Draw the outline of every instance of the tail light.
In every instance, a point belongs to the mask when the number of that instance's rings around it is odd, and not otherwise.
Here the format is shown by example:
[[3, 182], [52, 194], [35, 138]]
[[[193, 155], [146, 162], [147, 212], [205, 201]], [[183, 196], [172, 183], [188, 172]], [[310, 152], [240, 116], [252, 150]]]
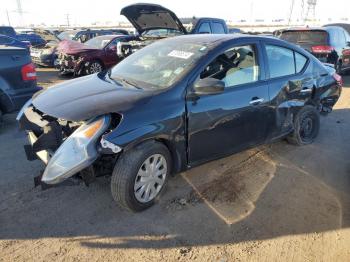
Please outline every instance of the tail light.
[[341, 76], [339, 74], [335, 73], [334, 72], [333, 77], [340, 86], [343, 86], [343, 80]]
[[318, 46], [315, 46], [311, 47], [311, 49], [313, 53], [326, 53], [328, 54], [333, 52], [334, 51], [334, 47], [330, 46], [322, 45]]
[[22, 80], [26, 81], [30, 81], [38, 79], [37, 78], [35, 67], [36, 66], [32, 63], [26, 65], [24, 65], [21, 70], [22, 78]]

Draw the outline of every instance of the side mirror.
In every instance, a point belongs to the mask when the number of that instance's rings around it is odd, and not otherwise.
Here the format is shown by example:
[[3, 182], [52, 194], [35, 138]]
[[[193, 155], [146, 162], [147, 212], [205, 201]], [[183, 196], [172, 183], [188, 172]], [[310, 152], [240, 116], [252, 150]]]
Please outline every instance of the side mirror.
[[196, 82], [195, 83], [193, 87], [195, 94], [200, 95], [211, 95], [218, 94], [223, 92], [225, 87], [225, 83], [223, 81], [213, 78], [204, 78], [206, 79], [201, 79]]

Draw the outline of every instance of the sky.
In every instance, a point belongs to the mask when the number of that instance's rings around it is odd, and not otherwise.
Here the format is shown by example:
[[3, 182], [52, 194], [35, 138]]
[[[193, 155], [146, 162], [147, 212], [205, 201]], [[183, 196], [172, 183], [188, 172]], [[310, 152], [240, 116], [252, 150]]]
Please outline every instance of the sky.
[[[150, 1], [144, 0], [140, 1], [124, 0], [102, 0], [98, 1], [78, 0], [21, 0], [24, 13], [22, 21], [17, 12], [17, 0], [1, 0], [0, 11], [0, 25], [8, 25], [7, 12], [12, 26], [19, 26], [44, 23], [48, 26], [55, 25], [66, 25], [67, 18], [66, 14], [69, 14], [70, 24], [89, 25], [95, 22], [108, 22], [113, 24], [119, 21], [126, 21], [125, 18], [119, 15], [121, 8], [127, 5], [139, 2], [148, 2], [160, 4], [175, 12], [178, 17], [207, 16], [224, 18], [226, 20], [237, 21], [241, 19], [247, 20], [256, 19], [263, 19], [267, 20], [278, 19], [288, 19], [292, 0], [217, 0], [213, 1], [179, 0], [154, 0]], [[316, 11], [316, 18], [325, 20], [331, 17], [335, 20], [343, 18], [348, 18], [350, 23], [350, 0], [318, 0]], [[294, 19], [301, 17], [301, 12], [302, 0], [295, 0], [293, 16]]]

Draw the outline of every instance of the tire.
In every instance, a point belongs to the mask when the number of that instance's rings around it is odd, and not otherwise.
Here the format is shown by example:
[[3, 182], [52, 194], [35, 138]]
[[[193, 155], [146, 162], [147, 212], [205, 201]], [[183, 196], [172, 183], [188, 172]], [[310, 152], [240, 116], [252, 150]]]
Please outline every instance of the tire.
[[101, 72], [103, 70], [103, 66], [101, 62], [95, 60], [95, 61], [90, 62], [86, 69], [86, 74], [92, 74]]
[[294, 119], [294, 130], [292, 134], [287, 138], [288, 142], [292, 144], [301, 146], [313, 143], [314, 139], [318, 136], [320, 125], [320, 118], [319, 113], [314, 106], [306, 105], [297, 113]]
[[[116, 163], [112, 174], [111, 183], [111, 191], [113, 199], [123, 208], [136, 212], [142, 211], [152, 206], [159, 195], [164, 188], [171, 171], [172, 162], [170, 154], [166, 146], [161, 143], [153, 141], [149, 141], [142, 144], [121, 155]], [[154, 156], [153, 161], [158, 161], [158, 156], [163, 156], [162, 161], [166, 161], [166, 163], [162, 163], [164, 170], [159, 168], [158, 172], [165, 173], [162, 175], [158, 175], [158, 181], [162, 180], [164, 182], [159, 189], [155, 180], [157, 180], [156, 176], [140, 176], [140, 174], [148, 174], [145, 162], [150, 163], [149, 168], [155, 162], [146, 162], [151, 160], [152, 156]], [[145, 184], [139, 188], [139, 185], [145, 183], [142, 179], [154, 179], [151, 183], [155, 183], [153, 187]], [[147, 193], [149, 189], [148, 196], [152, 195], [153, 197], [147, 201]], [[161, 161], [155, 163], [157, 167]], [[144, 199], [140, 198], [144, 195]], [[144, 194], [141, 193], [143, 189]]]

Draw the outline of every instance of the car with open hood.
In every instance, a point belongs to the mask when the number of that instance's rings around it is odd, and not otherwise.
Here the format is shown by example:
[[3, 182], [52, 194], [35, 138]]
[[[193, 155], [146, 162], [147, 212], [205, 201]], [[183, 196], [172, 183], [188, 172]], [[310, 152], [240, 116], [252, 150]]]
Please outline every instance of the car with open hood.
[[101, 72], [103, 70], [111, 67], [118, 63], [121, 59], [117, 54], [117, 47], [118, 43], [123, 42], [130, 41], [136, 38], [135, 36], [123, 35], [106, 35], [102, 36], [99, 36], [89, 40], [83, 44], [75, 41], [67, 40], [62, 41], [57, 48], [58, 56], [56, 64], [62, 74], [72, 73], [76, 76]]
[[113, 198], [122, 206], [135, 211], [141, 211], [151, 206], [165, 187], [168, 177], [206, 162], [284, 137], [294, 144], [303, 145], [312, 143], [318, 135], [320, 126], [320, 114], [330, 113], [341, 92], [342, 79], [332, 67], [325, 66], [307, 51], [277, 38], [234, 34], [221, 35], [187, 35], [160, 40], [132, 54], [111, 69], [58, 84], [37, 94], [23, 108], [18, 116], [20, 127], [26, 131], [29, 139], [25, 149], [28, 160], [41, 159], [46, 165], [45, 171], [34, 180], [45, 187], [58, 184], [73, 176], [78, 176], [88, 184], [103, 175], [111, 176], [111, 190]]
[[125, 57], [145, 46], [159, 39], [181, 35], [190, 34], [228, 34], [228, 29], [226, 23], [223, 19], [207, 17], [197, 18], [196, 17], [184, 19], [179, 19], [174, 12], [160, 5], [145, 3], [140, 3], [134, 4], [125, 7], [121, 10], [120, 14], [126, 17], [135, 28], [138, 33], [138, 39], [127, 42], [120, 45], [119, 54], [120, 56]]

